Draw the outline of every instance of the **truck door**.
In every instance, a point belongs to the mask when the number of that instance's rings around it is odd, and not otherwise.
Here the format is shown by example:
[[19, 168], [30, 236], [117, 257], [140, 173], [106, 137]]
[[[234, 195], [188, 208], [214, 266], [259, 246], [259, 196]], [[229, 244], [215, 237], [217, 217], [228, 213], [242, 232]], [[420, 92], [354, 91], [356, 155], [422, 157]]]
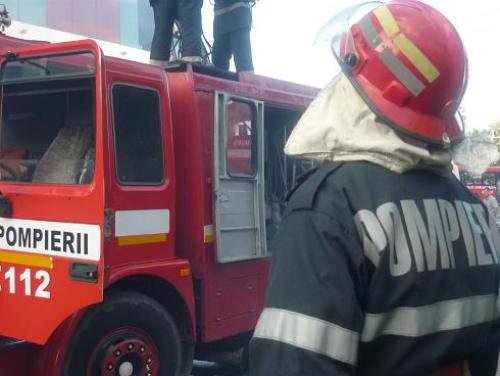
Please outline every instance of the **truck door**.
[[215, 210], [217, 258], [219, 263], [247, 260], [266, 256], [266, 248], [264, 194], [264, 160], [263, 103], [249, 99], [218, 92], [215, 96], [216, 100], [214, 145], [215, 149]]
[[44, 344], [57, 327], [70, 315], [87, 306], [103, 300], [103, 243], [104, 199], [102, 115], [102, 60], [100, 48], [92, 40], [67, 43], [34, 46], [0, 51], [1, 77], [0, 178], [0, 336], [7, 336], [40, 344]]

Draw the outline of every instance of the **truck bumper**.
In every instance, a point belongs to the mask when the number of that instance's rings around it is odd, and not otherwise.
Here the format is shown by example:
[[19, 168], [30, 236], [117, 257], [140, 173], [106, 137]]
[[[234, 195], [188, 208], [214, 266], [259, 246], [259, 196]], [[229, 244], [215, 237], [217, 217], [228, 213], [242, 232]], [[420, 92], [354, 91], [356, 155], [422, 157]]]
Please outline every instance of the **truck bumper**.
[[29, 376], [29, 370], [30, 360], [37, 346], [23, 341], [19, 341], [0, 337], [0, 375], [10, 375]]

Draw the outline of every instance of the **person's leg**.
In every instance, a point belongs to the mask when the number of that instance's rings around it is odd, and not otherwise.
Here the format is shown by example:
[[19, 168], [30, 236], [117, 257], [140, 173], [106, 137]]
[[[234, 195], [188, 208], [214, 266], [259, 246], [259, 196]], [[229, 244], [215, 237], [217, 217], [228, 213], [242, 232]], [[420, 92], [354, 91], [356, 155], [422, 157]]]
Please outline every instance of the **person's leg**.
[[152, 63], [158, 65], [166, 65], [169, 59], [172, 40], [172, 30], [175, 17], [175, 7], [172, 0], [154, 0], [152, 3], [155, 25], [155, 29], [152, 42], [150, 58]]
[[202, 32], [201, 15], [201, 0], [178, 0], [178, 18], [180, 23], [182, 36], [182, 58], [191, 61], [201, 61], [201, 36]]
[[229, 70], [229, 65], [232, 53], [231, 54], [230, 41], [230, 35], [227, 33], [214, 35], [214, 40], [212, 48], [212, 62], [215, 67], [225, 70]]
[[250, 28], [242, 28], [237, 30], [236, 30], [231, 33], [231, 49], [233, 53], [237, 72], [248, 71], [254, 71], [253, 63], [251, 46], [250, 33]]

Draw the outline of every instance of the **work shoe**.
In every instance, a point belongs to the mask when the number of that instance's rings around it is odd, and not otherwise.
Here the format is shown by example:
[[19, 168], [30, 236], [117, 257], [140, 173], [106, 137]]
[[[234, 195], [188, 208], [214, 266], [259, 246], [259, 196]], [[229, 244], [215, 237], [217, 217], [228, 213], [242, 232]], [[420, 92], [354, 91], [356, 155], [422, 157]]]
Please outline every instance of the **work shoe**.
[[180, 60], [187, 63], [200, 63], [202, 62], [202, 58], [199, 56], [183, 56]]
[[162, 68], [167, 68], [169, 66], [169, 62], [166, 60], [160, 60], [150, 59], [150, 64], [153, 65], [158, 66]]

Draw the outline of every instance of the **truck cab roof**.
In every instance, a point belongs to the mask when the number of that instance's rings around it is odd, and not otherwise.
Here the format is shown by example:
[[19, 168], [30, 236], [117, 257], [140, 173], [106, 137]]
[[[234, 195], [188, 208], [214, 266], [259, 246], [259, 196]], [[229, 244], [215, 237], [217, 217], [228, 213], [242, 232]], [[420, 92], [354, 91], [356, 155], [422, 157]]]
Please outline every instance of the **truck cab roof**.
[[[170, 76], [187, 75], [191, 77], [195, 89], [206, 89], [229, 90], [236, 93], [240, 92], [247, 96], [252, 92], [252, 97], [281, 106], [306, 107], [317, 94], [319, 90], [313, 87], [250, 73], [239, 73], [231, 72], [204, 65], [178, 62], [165, 70]], [[135, 70], [140, 71], [142, 75], [148, 76], [148, 73], [161, 68], [130, 60], [108, 56], [105, 56], [104, 61], [107, 70], [120, 70], [124, 69], [128, 71]], [[4, 35], [0, 35], [0, 45], [6, 53], [9, 47], [15, 48], [24, 47], [36, 44], [45, 44], [50, 42], [30, 40], [25, 40]]]

